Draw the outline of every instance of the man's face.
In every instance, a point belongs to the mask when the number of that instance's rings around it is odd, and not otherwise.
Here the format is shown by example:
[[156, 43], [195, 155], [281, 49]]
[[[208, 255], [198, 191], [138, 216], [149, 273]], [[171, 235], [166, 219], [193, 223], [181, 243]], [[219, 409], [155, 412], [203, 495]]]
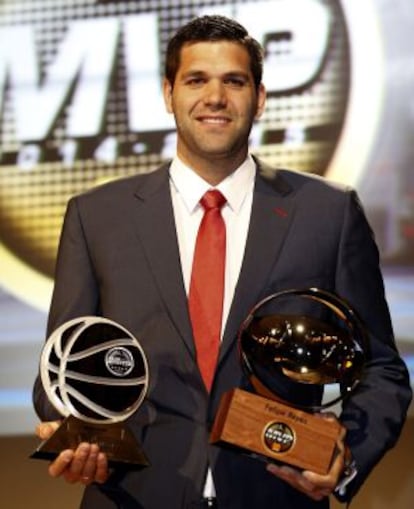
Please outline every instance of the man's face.
[[260, 116], [264, 108], [265, 94], [263, 86], [256, 91], [250, 67], [249, 54], [243, 46], [228, 41], [202, 42], [186, 45], [182, 48], [180, 65], [177, 72], [174, 84], [164, 81], [164, 94], [167, 110], [174, 115], [178, 133], [177, 153], [184, 162], [195, 169], [204, 162], [219, 162], [236, 167], [243, 161], [247, 154], [248, 140], [253, 121]]

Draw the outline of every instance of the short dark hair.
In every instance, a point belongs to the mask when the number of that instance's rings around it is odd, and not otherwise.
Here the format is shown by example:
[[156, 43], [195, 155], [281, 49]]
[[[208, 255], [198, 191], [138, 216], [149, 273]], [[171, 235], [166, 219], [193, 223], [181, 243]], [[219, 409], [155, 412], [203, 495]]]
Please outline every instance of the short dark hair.
[[230, 18], [219, 15], [205, 15], [194, 19], [180, 28], [170, 40], [167, 47], [165, 66], [165, 77], [173, 86], [180, 63], [181, 51], [184, 45], [199, 42], [220, 41], [224, 40], [234, 42], [243, 46], [247, 49], [250, 57], [250, 67], [256, 88], [261, 84], [263, 71], [263, 50], [260, 44], [254, 38], [250, 36], [245, 28], [236, 21]]

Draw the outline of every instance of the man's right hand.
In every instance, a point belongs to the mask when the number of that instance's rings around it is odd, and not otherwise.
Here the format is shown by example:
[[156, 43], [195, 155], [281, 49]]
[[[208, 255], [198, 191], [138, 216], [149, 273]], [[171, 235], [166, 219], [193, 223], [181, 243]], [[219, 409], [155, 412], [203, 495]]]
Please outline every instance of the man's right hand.
[[[68, 483], [75, 483], [79, 482], [85, 485], [89, 485], [93, 482], [104, 483], [107, 479], [109, 475], [108, 464], [106, 455], [100, 451], [97, 444], [81, 442], [75, 450], [68, 449], [61, 452], [53, 462], [49, 464], [48, 472], [51, 477], [63, 477]], [[47, 439], [57, 430], [61, 423], [60, 421], [40, 422], [36, 428], [36, 435], [43, 440]]]

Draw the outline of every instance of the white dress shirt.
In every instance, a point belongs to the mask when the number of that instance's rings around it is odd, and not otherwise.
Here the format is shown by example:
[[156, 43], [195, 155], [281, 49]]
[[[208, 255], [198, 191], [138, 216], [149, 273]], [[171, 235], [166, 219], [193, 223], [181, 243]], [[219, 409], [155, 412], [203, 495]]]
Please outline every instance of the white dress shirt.
[[[222, 214], [226, 227], [225, 287], [224, 292], [222, 330], [223, 334], [241, 267], [244, 254], [251, 213], [256, 166], [251, 156], [248, 156], [241, 166], [221, 182], [215, 188], [220, 191], [227, 200], [222, 209]], [[204, 211], [199, 202], [205, 192], [213, 188], [175, 156], [170, 167], [170, 182], [172, 199], [180, 256], [185, 288], [188, 296], [190, 282], [193, 257], [198, 230]], [[215, 492], [210, 469], [209, 468], [205, 485], [204, 496], [208, 497], [215, 496]]]
[[[227, 201], [222, 210], [222, 215], [226, 225], [226, 246], [225, 285], [223, 311], [222, 332], [224, 328], [239, 275], [245, 247], [251, 212], [255, 174], [255, 164], [250, 155], [241, 166], [215, 188], [221, 192]], [[185, 287], [188, 295], [195, 244], [198, 230], [204, 211], [199, 202], [205, 192], [213, 187], [182, 163], [179, 159], [175, 157], [170, 168], [170, 176], [172, 200], [183, 275]]]

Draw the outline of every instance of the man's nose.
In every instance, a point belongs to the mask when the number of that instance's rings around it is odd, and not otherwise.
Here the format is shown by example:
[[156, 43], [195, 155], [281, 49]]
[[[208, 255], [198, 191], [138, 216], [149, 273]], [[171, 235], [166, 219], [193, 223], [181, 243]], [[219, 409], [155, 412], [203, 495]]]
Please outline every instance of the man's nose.
[[224, 105], [226, 102], [226, 92], [224, 84], [219, 80], [211, 80], [206, 86], [204, 100], [206, 104], [215, 105]]

